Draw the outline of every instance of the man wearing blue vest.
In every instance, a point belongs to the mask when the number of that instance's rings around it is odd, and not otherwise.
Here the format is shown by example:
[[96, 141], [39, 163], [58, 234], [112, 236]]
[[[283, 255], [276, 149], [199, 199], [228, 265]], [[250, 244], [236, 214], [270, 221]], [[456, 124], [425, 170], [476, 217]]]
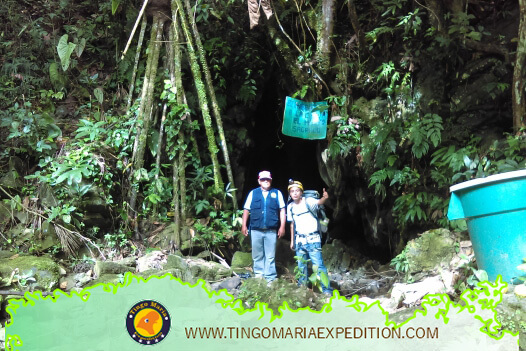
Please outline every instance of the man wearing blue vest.
[[[275, 264], [275, 256], [277, 237], [281, 238], [285, 233], [285, 203], [282, 193], [277, 189], [271, 188], [272, 178], [270, 171], [261, 171], [258, 176], [258, 182], [260, 187], [252, 190], [248, 195], [244, 207], [242, 222], [242, 233], [247, 237], [250, 233], [252, 247], [253, 271], [256, 277], [262, 277], [266, 279], [269, 284], [277, 278], [277, 274]], [[250, 214], [250, 224], [247, 228], [247, 222]]]

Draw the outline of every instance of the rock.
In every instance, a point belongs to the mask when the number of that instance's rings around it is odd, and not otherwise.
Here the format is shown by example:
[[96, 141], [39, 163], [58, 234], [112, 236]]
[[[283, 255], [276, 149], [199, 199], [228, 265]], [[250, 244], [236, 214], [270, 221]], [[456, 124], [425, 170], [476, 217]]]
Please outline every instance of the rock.
[[235, 276], [225, 280], [219, 283], [212, 284], [211, 287], [213, 290], [217, 291], [225, 289], [230, 293], [234, 293], [235, 288], [236, 289], [241, 285], [242, 281], [240, 277], [239, 276]]
[[335, 240], [330, 244], [324, 245], [322, 249], [322, 253], [324, 261], [326, 267], [329, 272], [344, 272], [348, 271], [351, 265], [351, 250], [347, 247], [339, 240]]
[[160, 251], [152, 251], [141, 257], [137, 259], [136, 272], [142, 272], [151, 269], [156, 269], [161, 270], [167, 262], [166, 255]]
[[135, 269], [115, 262], [109, 261], [96, 261], [94, 268], [95, 277], [99, 278], [100, 277], [105, 274], [123, 274], [127, 272], [135, 272]]
[[274, 280], [271, 287], [268, 287], [265, 279], [257, 278], [250, 278], [245, 280], [239, 290], [239, 297], [243, 302], [243, 306], [248, 309], [254, 308], [258, 301], [266, 303], [275, 315], [280, 315], [280, 308], [286, 302], [291, 309], [295, 310], [304, 307], [309, 307], [314, 310], [320, 310], [328, 298], [322, 294], [316, 294], [304, 287], [298, 287], [295, 283], [282, 279]]
[[419, 238], [412, 240], [407, 244], [405, 256], [407, 259], [410, 273], [415, 273], [425, 271], [432, 271], [441, 266], [448, 267], [451, 260], [455, 254], [453, 247], [455, 246], [456, 238], [454, 233], [446, 229], [441, 228], [427, 231], [422, 234]]
[[522, 284], [517, 286], [516, 286], [514, 290], [514, 294], [519, 298], [525, 298], [526, 296], [526, 285]]
[[18, 281], [17, 285], [13, 284], [13, 287], [23, 290], [30, 289], [30, 288], [45, 291], [51, 291], [58, 287], [60, 276], [60, 268], [58, 264], [53, 261], [50, 257], [44, 256], [39, 257], [33, 256], [19, 256], [12, 259], [8, 258], [0, 259], [0, 276], [3, 278], [10, 278], [15, 271], [15, 273], [13, 282]]
[[186, 281], [191, 283], [195, 283], [200, 279], [207, 281], [216, 281], [232, 276], [232, 269], [227, 268], [216, 262], [210, 261], [206, 261], [202, 259], [193, 257], [188, 257], [186, 258], [175, 255], [169, 255], [167, 258], [167, 262], [164, 267], [165, 270], [170, 269], [175, 269], [180, 271], [180, 277], [178, 276], [182, 281]]
[[111, 284], [116, 285], [120, 283], [122, 283], [123, 275], [121, 274], [115, 274], [111, 273], [109, 274], [103, 274], [95, 279], [92, 280], [86, 284], [83, 288], [91, 287], [100, 284]]
[[129, 256], [114, 262], [130, 267], [136, 267], [137, 261], [136, 263], [136, 258], [133, 256]]
[[253, 255], [249, 252], [244, 252], [239, 251], [235, 252], [232, 259], [231, 266], [233, 269], [238, 268], [242, 268], [251, 267], [253, 263], [252, 256]]
[[496, 305], [497, 317], [498, 321], [501, 323], [503, 328], [512, 332], [519, 332], [519, 345], [523, 346], [526, 345], [526, 300], [517, 296], [516, 292], [519, 288], [519, 294], [523, 295], [524, 285], [522, 284], [515, 286], [508, 286], [510, 291], [503, 295], [502, 302]]
[[90, 274], [86, 273], [76, 273], [74, 277], [76, 283], [75, 286], [78, 287], [82, 287], [86, 284], [92, 280], [92, 278]]
[[421, 282], [411, 284], [395, 283], [393, 286], [391, 293], [391, 298], [396, 302], [402, 302], [402, 304], [409, 307], [417, 304], [426, 294], [440, 294], [446, 292], [446, 288], [439, 276], [433, 276], [425, 279]]
[[65, 276], [61, 278], [60, 277], [59, 285], [60, 289], [68, 292], [77, 286], [76, 285], [77, 281], [75, 279], [75, 274], [69, 274]]

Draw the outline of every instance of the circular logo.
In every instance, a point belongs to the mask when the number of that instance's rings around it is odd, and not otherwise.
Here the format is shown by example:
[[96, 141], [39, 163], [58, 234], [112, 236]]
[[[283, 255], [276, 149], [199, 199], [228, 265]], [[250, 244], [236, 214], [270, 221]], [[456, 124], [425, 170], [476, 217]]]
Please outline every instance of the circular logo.
[[170, 330], [171, 322], [170, 316], [167, 310], [163, 305], [156, 301], [150, 300], [142, 300], [131, 307], [127, 314], [126, 321], [127, 330], [129, 334], [137, 343], [145, 345], [154, 345], [165, 339]]

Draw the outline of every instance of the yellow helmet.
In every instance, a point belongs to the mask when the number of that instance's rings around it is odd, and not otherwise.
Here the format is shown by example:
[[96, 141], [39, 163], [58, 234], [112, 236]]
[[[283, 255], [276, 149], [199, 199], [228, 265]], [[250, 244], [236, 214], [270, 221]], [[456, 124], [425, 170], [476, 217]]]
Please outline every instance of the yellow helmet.
[[303, 193], [304, 189], [302, 183], [298, 181], [294, 181], [291, 179], [289, 179], [288, 191], [290, 192], [290, 189], [293, 187], [298, 187]]

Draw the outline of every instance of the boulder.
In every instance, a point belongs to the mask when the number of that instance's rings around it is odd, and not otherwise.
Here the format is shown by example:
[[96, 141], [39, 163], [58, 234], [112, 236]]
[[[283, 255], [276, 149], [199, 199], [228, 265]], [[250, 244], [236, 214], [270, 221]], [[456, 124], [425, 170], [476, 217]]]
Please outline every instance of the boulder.
[[516, 295], [514, 290], [523, 289], [523, 285], [519, 285], [515, 286], [511, 285], [508, 292], [503, 295], [502, 302], [496, 306], [497, 316], [498, 321], [501, 323], [503, 328], [512, 332], [519, 332], [519, 345], [526, 345], [526, 299]]
[[411, 274], [434, 271], [439, 267], [448, 267], [455, 253], [455, 243], [459, 241], [454, 232], [441, 228], [424, 232], [421, 236], [408, 242], [405, 251], [405, 255], [408, 265], [408, 269]]
[[223, 290], [227, 290], [228, 293], [233, 294], [237, 294], [236, 289], [242, 284], [242, 280], [239, 276], [236, 276], [229, 278], [221, 282], [212, 284], [211, 287], [213, 290], [218, 291]]
[[176, 255], [167, 255], [167, 263], [163, 266], [164, 270], [171, 269], [175, 269], [181, 271], [180, 275], [181, 280], [189, 282], [193, 284], [197, 282], [197, 280], [202, 279], [206, 281], [215, 281], [223, 279], [232, 275], [232, 270], [216, 262], [210, 261], [206, 261], [200, 258], [190, 257], [183, 257]]
[[411, 284], [395, 283], [393, 286], [391, 293], [391, 299], [400, 304], [407, 307], [418, 305], [421, 300], [425, 295], [432, 294], [441, 294], [446, 292], [446, 287], [439, 276], [433, 276], [427, 278], [420, 282]]
[[123, 282], [123, 275], [121, 274], [107, 273], [109, 274], [103, 274], [92, 280], [87, 283], [83, 288], [90, 287], [100, 284], [111, 284], [116, 285]]
[[252, 258], [252, 254], [249, 252], [244, 252], [238, 251], [234, 253], [232, 260], [231, 265], [233, 269], [240, 268], [252, 267], [253, 262]]
[[320, 310], [327, 301], [327, 296], [315, 293], [311, 290], [304, 287], [298, 287], [297, 284], [283, 279], [276, 279], [268, 287], [266, 279], [256, 278], [249, 278], [244, 281], [238, 292], [238, 296], [243, 302], [243, 307], [247, 309], [253, 309], [257, 302], [266, 302], [275, 315], [280, 315], [280, 308], [286, 302], [291, 309], [295, 310], [304, 307], [308, 307], [314, 310]]
[[161, 270], [167, 262], [165, 254], [158, 250], [150, 252], [143, 256], [137, 259], [137, 263], [136, 270], [138, 272], [142, 272], [147, 270], [154, 269]]
[[105, 274], [123, 274], [127, 272], [135, 272], [135, 269], [133, 267], [125, 266], [125, 265], [110, 261], [96, 261], [94, 268], [95, 277], [98, 278]]
[[6, 258], [0, 259], [0, 274], [3, 283], [15, 289], [23, 290], [35, 289], [43, 291], [52, 291], [58, 287], [60, 276], [60, 268], [58, 264], [53, 261], [50, 257], [44, 256], [39, 257], [35, 256], [19, 256], [12, 258]]
[[329, 244], [324, 245], [322, 249], [322, 253], [324, 261], [326, 267], [329, 272], [340, 273], [344, 273], [350, 269], [353, 256], [350, 249], [344, 243], [339, 240], [335, 239]]

